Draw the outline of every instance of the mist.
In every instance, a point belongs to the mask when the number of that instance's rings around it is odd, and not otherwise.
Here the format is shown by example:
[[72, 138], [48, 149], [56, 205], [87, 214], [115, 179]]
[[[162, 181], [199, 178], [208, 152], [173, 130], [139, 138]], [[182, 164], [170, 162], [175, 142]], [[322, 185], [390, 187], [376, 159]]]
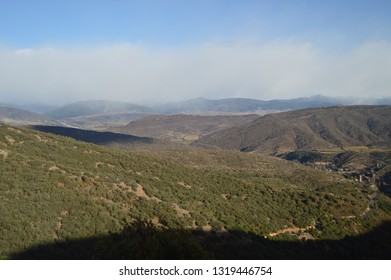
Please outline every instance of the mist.
[[140, 44], [120, 44], [100, 46], [48, 47], [25, 49], [0, 48], [0, 103], [11, 103], [16, 104], [37, 103], [57, 105], [88, 99], [103, 99], [116, 100], [148, 105], [200, 97], [215, 98], [244, 97], [268, 100], [279, 98], [290, 98], [317, 95], [340, 97], [353, 96], [357, 98], [380, 97], [391, 96], [391, 43], [386, 41], [368, 42], [340, 53], [331, 53], [311, 43], [299, 43], [287, 40], [260, 44], [245, 42], [228, 43], [212, 42], [191, 46], [172, 48], [153, 48]]

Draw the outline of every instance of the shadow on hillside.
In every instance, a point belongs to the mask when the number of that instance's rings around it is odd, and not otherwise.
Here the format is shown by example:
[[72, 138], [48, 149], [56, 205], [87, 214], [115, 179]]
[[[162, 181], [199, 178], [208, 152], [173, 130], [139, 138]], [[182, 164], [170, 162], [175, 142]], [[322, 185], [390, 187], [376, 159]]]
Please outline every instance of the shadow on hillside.
[[131, 135], [122, 134], [110, 132], [102, 132], [65, 127], [55, 126], [41, 126], [38, 125], [34, 126], [29, 127], [40, 132], [50, 133], [62, 136], [66, 136], [72, 138], [76, 140], [99, 145], [120, 144], [142, 143], [149, 144], [153, 142], [153, 138], [143, 137], [139, 137]]
[[350, 237], [340, 240], [316, 241], [274, 241], [249, 233], [238, 231], [231, 231], [224, 233], [207, 233], [199, 231], [179, 230], [162, 230], [154, 228], [150, 223], [138, 222], [126, 228], [121, 233], [78, 240], [71, 240], [35, 247], [11, 256], [11, 259], [123, 259], [391, 259], [391, 222], [385, 223], [368, 233], [357, 237]]
[[382, 179], [382, 183], [380, 187], [379, 188], [380, 191], [386, 195], [390, 197], [391, 197], [391, 170], [384, 175]]

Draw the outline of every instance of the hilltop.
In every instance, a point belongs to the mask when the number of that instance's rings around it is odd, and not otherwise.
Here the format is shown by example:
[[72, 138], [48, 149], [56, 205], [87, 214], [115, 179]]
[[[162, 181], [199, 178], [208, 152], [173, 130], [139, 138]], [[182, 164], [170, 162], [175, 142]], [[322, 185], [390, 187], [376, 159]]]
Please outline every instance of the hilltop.
[[256, 151], [268, 154], [281, 154], [297, 150], [305, 150], [355, 146], [388, 146], [391, 141], [391, 106], [347, 106], [345, 107], [329, 107], [299, 110], [266, 115], [246, 124], [214, 133], [206, 136], [194, 142], [197, 146], [246, 151]]

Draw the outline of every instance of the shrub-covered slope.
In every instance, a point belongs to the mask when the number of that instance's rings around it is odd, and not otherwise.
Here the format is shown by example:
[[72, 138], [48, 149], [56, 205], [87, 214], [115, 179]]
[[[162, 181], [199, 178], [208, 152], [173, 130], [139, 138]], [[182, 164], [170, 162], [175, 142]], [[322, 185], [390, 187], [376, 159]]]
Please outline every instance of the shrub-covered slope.
[[97, 236], [115, 236], [133, 221], [148, 221], [157, 228], [164, 230], [199, 230], [209, 234], [237, 230], [260, 237], [285, 240], [296, 239], [340, 239], [347, 236], [365, 233], [391, 217], [390, 198], [379, 194], [375, 207], [367, 211], [371, 193], [362, 189], [360, 185], [336, 175], [310, 169], [295, 163], [255, 154], [243, 154], [236, 152], [208, 152], [195, 149], [171, 150], [118, 150], [75, 141], [69, 138], [47, 134], [31, 130], [0, 125], [0, 233], [0, 257], [7, 258], [36, 246], [59, 243], [63, 241], [93, 238]]
[[207, 147], [217, 147], [225, 149], [230, 149], [246, 151], [258, 151], [268, 154], [279, 154], [301, 149], [307, 150], [312, 149], [321, 149], [337, 147], [354, 146], [381, 145], [388, 145], [391, 141], [391, 106], [349, 106], [345, 107], [329, 107], [313, 109], [307, 109], [267, 115], [247, 124], [217, 132], [206, 136], [195, 142], [196, 145]]

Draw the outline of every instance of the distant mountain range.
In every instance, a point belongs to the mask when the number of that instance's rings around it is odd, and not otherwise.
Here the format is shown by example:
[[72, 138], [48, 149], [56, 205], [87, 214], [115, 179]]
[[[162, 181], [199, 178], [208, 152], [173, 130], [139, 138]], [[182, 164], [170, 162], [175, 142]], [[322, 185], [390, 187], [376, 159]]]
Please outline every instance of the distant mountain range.
[[69, 104], [47, 112], [46, 115], [55, 119], [63, 119], [81, 116], [102, 115], [125, 113], [161, 114], [165, 115], [178, 114], [194, 114], [245, 113], [249, 113], [269, 111], [280, 111], [343, 105], [362, 105], [357, 103], [364, 105], [391, 105], [391, 98], [373, 99], [363, 100], [360, 102], [354, 99], [346, 98], [333, 98], [317, 95], [318, 96], [296, 98], [292, 99], [275, 99], [267, 101], [254, 99], [244, 98], [210, 99], [200, 97], [180, 102], [164, 104], [153, 107], [149, 107], [141, 106], [129, 103], [113, 101], [95, 100], [85, 101]]
[[83, 101], [66, 105], [62, 107], [48, 111], [45, 115], [55, 119], [62, 119], [76, 117], [80, 116], [97, 115], [107, 114], [122, 113], [145, 113], [151, 110], [149, 108], [129, 103], [113, 101], [93, 100]]
[[277, 111], [297, 109], [316, 107], [320, 107], [336, 105], [340, 105], [344, 102], [340, 100], [321, 96], [314, 96], [312, 97], [307, 97], [283, 100], [276, 99], [276, 100], [265, 101], [261, 100], [244, 98], [232, 98], [215, 100], [203, 98], [198, 98], [189, 100], [182, 102], [166, 104], [155, 108], [158, 113], [167, 114], [187, 113], [196, 114], [211, 112], [221, 112], [226, 113], [231, 112], [242, 112], [273, 111]]
[[[209, 115], [258, 114], [264, 115], [268, 113], [309, 108], [314, 108], [330, 106], [349, 105], [358, 103], [369, 104], [378, 104], [380, 105], [391, 104], [391, 98], [361, 100], [361, 102], [348, 98], [333, 98], [317, 95], [319, 96], [306, 97], [282, 100], [278, 99], [267, 101], [244, 98], [232, 98], [215, 100], [203, 98], [198, 98], [176, 103], [172, 103], [151, 107], [140, 106], [135, 104], [115, 101], [95, 100], [83, 101], [70, 104], [57, 108], [48, 111], [42, 115], [24, 110], [17, 106], [2, 106], [2, 114], [0, 121], [14, 125], [26, 125], [30, 124], [57, 125], [81, 128], [86, 129], [97, 129], [102, 130], [111, 126], [116, 126], [125, 125], [132, 121], [151, 115], [179, 115], [183, 114], [200, 115]], [[41, 106], [41, 109], [49, 107]], [[36, 104], [34, 108], [39, 108]]]
[[217, 147], [223, 149], [228, 149], [246, 151], [257, 151], [268, 154], [279, 154], [300, 149], [312, 149], [342, 147], [348, 146], [387, 145], [391, 142], [391, 106], [346, 106], [344, 107], [333, 107], [299, 110], [266, 115], [246, 124], [236, 127], [220, 131], [206, 136], [194, 142], [194, 145], [206, 147]]
[[195, 114], [202, 115], [206, 114], [249, 113], [271, 111], [277, 111], [337, 105], [342, 105], [344, 102], [340, 100], [321, 96], [316, 96], [312, 97], [307, 97], [283, 100], [273, 100], [267, 101], [244, 98], [232, 98], [215, 100], [203, 98], [198, 98], [176, 103], [170, 103], [153, 107], [144, 107], [129, 103], [99, 100], [84, 101], [70, 104], [48, 111], [45, 115], [51, 118], [64, 120], [84, 116], [92, 116], [129, 113], [138, 114], [161, 114], [165, 115], [180, 114]]

